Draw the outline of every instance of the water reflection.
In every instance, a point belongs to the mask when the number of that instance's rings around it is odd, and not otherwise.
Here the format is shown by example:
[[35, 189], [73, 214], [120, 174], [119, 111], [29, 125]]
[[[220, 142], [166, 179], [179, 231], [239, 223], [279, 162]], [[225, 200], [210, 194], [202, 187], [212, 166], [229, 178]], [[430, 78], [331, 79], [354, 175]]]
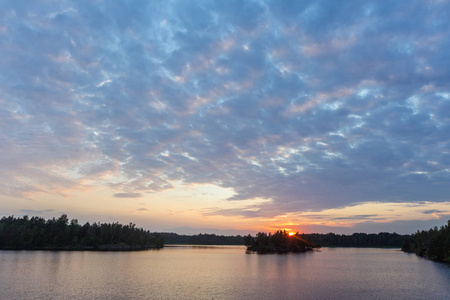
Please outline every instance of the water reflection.
[[229, 247], [168, 247], [159, 251], [131, 252], [52, 252], [0, 251], [0, 288], [3, 299], [308, 299], [442, 299], [450, 299], [450, 266], [429, 261], [391, 249], [324, 248], [320, 251], [296, 254], [274, 255], [245, 254], [245, 247]]

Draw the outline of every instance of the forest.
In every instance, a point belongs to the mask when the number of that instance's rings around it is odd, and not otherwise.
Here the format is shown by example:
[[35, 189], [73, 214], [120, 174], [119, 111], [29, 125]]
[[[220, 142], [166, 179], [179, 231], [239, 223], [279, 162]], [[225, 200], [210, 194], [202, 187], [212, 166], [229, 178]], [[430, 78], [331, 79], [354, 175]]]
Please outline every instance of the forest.
[[402, 251], [411, 253], [415, 253], [419, 256], [428, 258], [432, 260], [450, 262], [450, 220], [448, 220], [448, 224], [444, 225], [439, 228], [435, 227], [426, 231], [418, 231], [410, 238], [405, 240], [402, 247]]
[[106, 250], [111, 251], [140, 250], [164, 247], [162, 237], [157, 234], [152, 233], [141, 228], [136, 228], [135, 224], [131, 223], [127, 225], [123, 225], [118, 223], [87, 223], [80, 225], [76, 219], [69, 220], [65, 213], [58, 218], [54, 218], [46, 220], [40, 217], [31, 217], [25, 216], [18, 218], [12, 216], [0, 218], [0, 249], [5, 250], [19, 250], [23, 249], [30, 250]]

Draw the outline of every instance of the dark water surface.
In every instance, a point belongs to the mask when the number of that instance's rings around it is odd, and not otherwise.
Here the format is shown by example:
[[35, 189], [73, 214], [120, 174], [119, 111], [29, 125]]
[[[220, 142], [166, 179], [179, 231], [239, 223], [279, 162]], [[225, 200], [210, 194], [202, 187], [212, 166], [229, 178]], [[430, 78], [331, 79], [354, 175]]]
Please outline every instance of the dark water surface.
[[450, 299], [450, 266], [426, 260], [392, 249], [328, 248], [306, 254], [267, 255], [245, 254], [245, 247], [167, 247], [161, 250], [138, 252], [57, 252], [35, 251], [0, 251], [0, 299]]

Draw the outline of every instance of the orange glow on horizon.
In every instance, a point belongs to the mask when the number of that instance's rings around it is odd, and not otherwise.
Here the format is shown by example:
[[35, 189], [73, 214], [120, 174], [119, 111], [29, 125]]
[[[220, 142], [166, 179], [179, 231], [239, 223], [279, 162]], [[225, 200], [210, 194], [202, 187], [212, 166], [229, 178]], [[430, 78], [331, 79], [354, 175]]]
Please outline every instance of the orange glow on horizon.
[[290, 236], [294, 236], [295, 234], [295, 232], [288, 232], [289, 237]]

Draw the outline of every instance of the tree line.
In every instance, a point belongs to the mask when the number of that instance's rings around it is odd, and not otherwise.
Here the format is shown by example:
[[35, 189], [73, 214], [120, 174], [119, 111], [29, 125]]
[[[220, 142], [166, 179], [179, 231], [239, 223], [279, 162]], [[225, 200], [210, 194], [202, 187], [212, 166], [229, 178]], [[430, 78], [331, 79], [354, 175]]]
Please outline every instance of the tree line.
[[69, 220], [65, 213], [59, 217], [46, 220], [40, 217], [31, 217], [25, 216], [17, 218], [13, 216], [3, 217], [0, 221], [0, 249], [9, 249], [13, 250], [26, 249], [83, 250], [136, 250], [163, 247], [163, 241], [162, 237], [141, 228], [136, 228], [135, 224], [122, 225], [117, 222], [113, 223], [87, 223], [80, 225], [76, 219]]
[[450, 220], [448, 220], [448, 224], [444, 225], [439, 228], [437, 226], [427, 231], [418, 231], [410, 238], [405, 241], [402, 247], [403, 251], [411, 253], [415, 253], [420, 256], [429, 258], [433, 260], [450, 262]]
[[[404, 240], [411, 237], [411, 235], [402, 235], [395, 233], [382, 232], [377, 234], [355, 233], [351, 235], [342, 235], [333, 233], [321, 234], [317, 233], [307, 234], [301, 234], [297, 233], [296, 235], [303, 239], [311, 242], [316, 245], [320, 245], [323, 247], [392, 247], [401, 248]], [[244, 237], [240, 235], [232, 236], [228, 236], [211, 234], [181, 235], [174, 233], [165, 233], [161, 232], [157, 234], [162, 236], [166, 244], [180, 244], [203, 245], [249, 245], [249, 239], [256, 239], [258, 235], [254, 237], [250, 235]]]
[[300, 234], [299, 236], [306, 240], [310, 241], [315, 244], [318, 244], [324, 247], [391, 247], [400, 248], [406, 239], [411, 237], [411, 235], [402, 235], [395, 233], [382, 232], [377, 234], [358, 233], [354, 233], [350, 235], [342, 235], [333, 233], [321, 234], [316, 233], [308, 234]]
[[235, 236], [228, 236], [212, 234], [207, 234], [185, 235], [181, 235], [174, 233], [168, 233], [161, 232], [157, 233], [164, 239], [165, 244], [176, 244], [199, 245], [244, 245], [244, 237], [239, 235]]

